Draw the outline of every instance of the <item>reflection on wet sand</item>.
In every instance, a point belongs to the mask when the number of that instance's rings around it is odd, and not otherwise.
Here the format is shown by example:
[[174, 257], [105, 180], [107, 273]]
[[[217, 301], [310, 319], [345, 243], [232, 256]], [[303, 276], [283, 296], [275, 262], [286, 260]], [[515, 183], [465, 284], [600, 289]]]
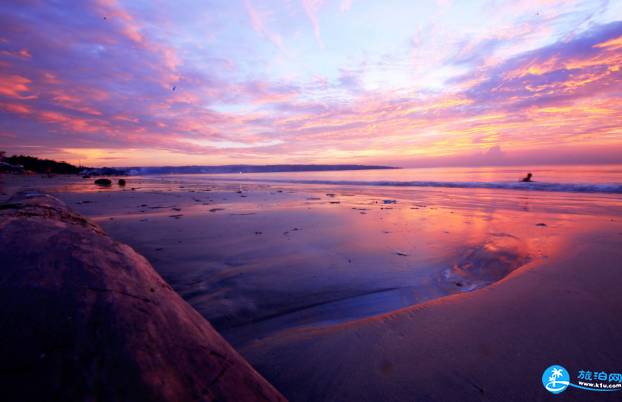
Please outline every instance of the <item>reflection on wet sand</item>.
[[491, 284], [502, 279], [515, 270], [529, 261], [529, 257], [527, 253], [527, 246], [525, 242], [513, 236], [503, 233], [493, 233], [490, 240], [486, 242], [471, 253], [458, 263], [451, 269], [444, 272], [446, 278], [457, 278], [456, 281], [468, 281], [481, 287]]
[[[295, 327], [328, 325], [378, 315], [439, 298], [479, 290], [500, 280], [531, 261], [551, 254], [560, 238], [580, 229], [586, 220], [596, 225], [612, 211], [620, 215], [620, 202], [612, 196], [543, 194], [469, 189], [411, 189], [350, 187], [346, 190], [322, 185], [277, 185], [261, 183], [243, 185], [186, 178], [128, 178], [125, 188], [115, 185], [103, 188], [76, 177], [57, 177], [52, 181], [34, 177], [8, 181], [7, 192], [13, 192], [25, 185], [37, 186], [43, 184], [75, 209], [96, 220], [111, 237], [130, 245], [147, 258], [168, 283], [236, 347], [241, 347], [254, 339]], [[397, 204], [385, 205], [383, 199], [397, 200]], [[529, 195], [529, 212], [523, 208]], [[547, 226], [535, 226], [546, 221]]]
[[396, 288], [375, 290], [369, 293], [302, 307], [294, 310], [246, 324], [229, 328], [225, 326], [221, 327], [221, 332], [234, 347], [241, 348], [248, 342], [276, 332], [295, 327], [329, 325], [379, 315], [450, 295], [482, 288], [500, 280], [529, 261], [526, 243], [515, 237], [504, 234], [492, 234], [490, 239], [462, 259], [452, 267], [441, 271], [427, 270], [430, 274], [426, 277], [420, 277], [420, 283]]

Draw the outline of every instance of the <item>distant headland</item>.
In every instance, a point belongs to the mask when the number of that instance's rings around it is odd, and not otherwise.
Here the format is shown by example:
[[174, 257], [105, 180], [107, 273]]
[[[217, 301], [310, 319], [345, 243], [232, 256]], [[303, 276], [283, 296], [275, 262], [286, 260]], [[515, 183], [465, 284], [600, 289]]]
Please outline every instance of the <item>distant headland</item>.
[[373, 165], [335, 165], [313, 164], [301, 164], [255, 165], [189, 166], [118, 167], [114, 168], [107, 167], [96, 168], [72, 165], [66, 162], [59, 162], [47, 159], [40, 159], [36, 157], [20, 155], [14, 155], [10, 157], [1, 158], [6, 171], [45, 172], [48, 166], [53, 173], [72, 174], [83, 174], [96, 173], [100, 175], [148, 175], [171, 174], [207, 174], [250, 173], [289, 172], [332, 171], [357, 170], [392, 169], [402, 169], [402, 167], [379, 166]]
[[[375, 166], [373, 165], [320, 165], [316, 164], [302, 165], [265, 165], [261, 166], [251, 165], [200, 166], [184, 166], [174, 167], [170, 166], [158, 167], [138, 167], [116, 168], [116, 170], [125, 172], [125, 174], [134, 175], [173, 174], [216, 174], [239, 173], [256, 173], [279, 172], [299, 172], [322, 171], [364, 170], [381, 169], [401, 169], [401, 167]], [[108, 168], [102, 168], [100, 174], [108, 174]]]

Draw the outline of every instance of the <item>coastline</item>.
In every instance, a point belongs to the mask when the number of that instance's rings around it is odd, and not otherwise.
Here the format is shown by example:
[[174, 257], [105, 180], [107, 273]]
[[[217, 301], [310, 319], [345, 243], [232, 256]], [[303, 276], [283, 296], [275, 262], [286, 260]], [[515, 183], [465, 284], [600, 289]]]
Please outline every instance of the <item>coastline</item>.
[[[519, 394], [538, 400], [547, 392], [537, 380], [551, 364], [559, 364], [570, 370], [590, 370], [589, 364], [616, 368], [619, 326], [615, 321], [620, 312], [611, 306], [622, 305], [615, 292], [622, 284], [615, 268], [622, 231], [618, 214], [619, 201], [595, 209], [586, 197], [573, 196], [572, 203], [562, 204], [563, 194], [515, 194], [460, 191], [405, 191], [382, 189], [391, 196], [403, 195], [394, 206], [375, 204], [383, 198], [355, 187], [334, 189], [335, 197], [326, 196], [327, 188], [320, 186], [177, 182], [160, 185], [159, 179], [131, 179], [126, 187], [97, 188], [89, 179], [74, 187], [32, 177], [27, 185], [55, 184], [58, 197], [99, 224], [110, 236], [128, 244], [147, 258], [166, 281], [211, 323], [262, 375], [291, 400], [341, 400], [408, 399], [413, 395], [440, 400], [520, 399]], [[453, 282], [458, 277], [438, 277], [439, 266], [465, 268], [474, 257], [499, 275], [511, 273], [503, 279], [478, 276], [481, 286], [471, 293]], [[590, 391], [569, 390], [582, 400], [607, 398]], [[576, 265], [581, 261], [598, 275], [594, 280]], [[586, 235], [599, 239], [580, 247], [582, 237]], [[517, 267], [498, 262], [522, 261]], [[572, 318], [572, 310], [578, 311], [579, 319]], [[15, 186], [28, 182], [17, 178]], [[596, 302], [596, 294], [608, 302]], [[572, 282], [563, 277], [571, 272]], [[563, 346], [556, 352], [555, 341]], [[592, 341], [588, 350], [581, 345]]]

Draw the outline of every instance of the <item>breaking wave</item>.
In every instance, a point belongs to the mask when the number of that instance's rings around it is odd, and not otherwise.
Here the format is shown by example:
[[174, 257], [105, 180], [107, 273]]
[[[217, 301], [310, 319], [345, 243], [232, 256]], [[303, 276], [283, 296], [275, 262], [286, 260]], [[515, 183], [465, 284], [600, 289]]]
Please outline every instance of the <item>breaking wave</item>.
[[430, 181], [354, 181], [332, 180], [308, 180], [286, 179], [246, 179], [238, 178], [234, 179], [222, 178], [205, 178], [209, 180], [244, 182], [262, 182], [285, 183], [311, 184], [330, 185], [374, 186], [383, 187], [389, 186], [398, 187], [430, 187], [453, 188], [471, 188], [494, 189], [521, 190], [556, 192], [587, 193], [622, 194], [622, 184], [618, 183], [561, 183], [539, 182], [454, 182]]

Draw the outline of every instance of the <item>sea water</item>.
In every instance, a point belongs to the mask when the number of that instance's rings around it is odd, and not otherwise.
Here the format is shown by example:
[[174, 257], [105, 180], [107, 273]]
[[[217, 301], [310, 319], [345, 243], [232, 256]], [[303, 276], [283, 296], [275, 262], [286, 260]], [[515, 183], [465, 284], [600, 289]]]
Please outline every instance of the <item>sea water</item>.
[[[256, 173], [224, 174], [174, 175], [160, 176], [165, 177], [174, 176], [197, 180], [220, 180], [224, 181], [314, 184], [349, 186], [358, 185], [384, 187], [424, 187], [501, 189], [587, 193], [622, 194], [622, 166], [611, 165], [607, 166], [539, 166], [505, 167], [431, 168], [362, 170], [344, 171]], [[531, 182], [520, 182], [529, 173], [533, 174]]]

